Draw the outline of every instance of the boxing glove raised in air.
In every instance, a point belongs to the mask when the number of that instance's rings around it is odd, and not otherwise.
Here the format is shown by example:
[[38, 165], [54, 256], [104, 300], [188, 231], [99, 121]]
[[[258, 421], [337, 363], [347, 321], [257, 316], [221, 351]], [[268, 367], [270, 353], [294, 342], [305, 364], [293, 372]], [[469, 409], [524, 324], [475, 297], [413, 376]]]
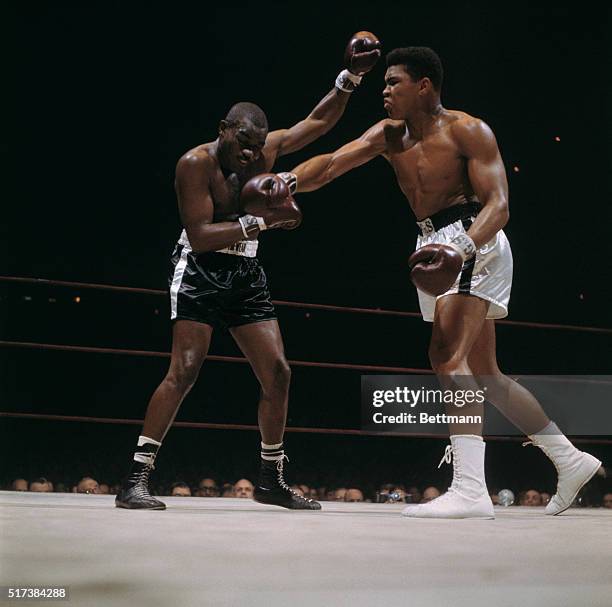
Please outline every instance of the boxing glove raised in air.
[[344, 61], [346, 68], [339, 73], [335, 85], [339, 90], [350, 93], [359, 85], [364, 74], [370, 71], [375, 65], [381, 55], [381, 44], [378, 38], [370, 32], [364, 31], [360, 31], [352, 36], [345, 50]]
[[374, 67], [381, 55], [381, 50], [382, 46], [379, 40], [373, 33], [365, 31], [360, 31], [353, 35], [346, 48], [344, 58], [345, 64], [348, 70], [353, 73], [360, 76], [368, 72]]

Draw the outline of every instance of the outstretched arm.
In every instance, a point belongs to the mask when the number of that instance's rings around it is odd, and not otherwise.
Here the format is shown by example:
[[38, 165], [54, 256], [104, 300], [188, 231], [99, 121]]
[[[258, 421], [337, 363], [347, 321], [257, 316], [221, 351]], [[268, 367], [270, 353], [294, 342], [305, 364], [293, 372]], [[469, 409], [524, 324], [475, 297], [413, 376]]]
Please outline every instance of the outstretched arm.
[[468, 175], [472, 186], [483, 208], [468, 231], [477, 249], [481, 247], [495, 236], [495, 234], [505, 226], [509, 218], [508, 201], [508, 187], [505, 169], [494, 134], [488, 125], [476, 118], [456, 124], [454, 131], [461, 153], [467, 160]]
[[292, 172], [297, 178], [297, 191], [302, 192], [312, 191], [320, 188], [336, 178], [352, 169], [364, 164], [377, 156], [385, 153], [386, 147], [384, 132], [384, 126], [389, 121], [383, 120], [372, 127], [359, 138], [343, 146], [332, 153], [313, 157], [296, 167]]
[[375, 36], [370, 34], [360, 37], [354, 36], [349, 42], [345, 54], [345, 62], [348, 68], [341, 71], [336, 80], [335, 87], [321, 100], [307, 117], [288, 129], [277, 130], [269, 132], [263, 152], [267, 162], [268, 171], [272, 167], [277, 157], [282, 156], [301, 149], [326, 133], [338, 122], [344, 111], [351, 93], [359, 84], [363, 75], [372, 69], [380, 57], [380, 43]]

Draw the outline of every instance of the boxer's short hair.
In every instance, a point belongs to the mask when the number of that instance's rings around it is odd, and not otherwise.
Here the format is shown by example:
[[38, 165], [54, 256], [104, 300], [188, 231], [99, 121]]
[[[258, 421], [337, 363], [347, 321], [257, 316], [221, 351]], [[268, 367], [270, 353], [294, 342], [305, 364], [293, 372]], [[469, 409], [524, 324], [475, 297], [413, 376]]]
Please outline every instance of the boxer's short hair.
[[230, 124], [236, 123], [245, 118], [249, 120], [257, 127], [268, 130], [268, 123], [267, 118], [264, 112], [260, 107], [253, 103], [247, 102], [239, 102], [231, 107], [225, 119]]
[[443, 79], [443, 69], [441, 61], [437, 53], [428, 47], [407, 47], [394, 49], [386, 55], [386, 63], [387, 67], [395, 65], [403, 65], [406, 71], [415, 81], [426, 77], [430, 79], [435, 90], [440, 91]]

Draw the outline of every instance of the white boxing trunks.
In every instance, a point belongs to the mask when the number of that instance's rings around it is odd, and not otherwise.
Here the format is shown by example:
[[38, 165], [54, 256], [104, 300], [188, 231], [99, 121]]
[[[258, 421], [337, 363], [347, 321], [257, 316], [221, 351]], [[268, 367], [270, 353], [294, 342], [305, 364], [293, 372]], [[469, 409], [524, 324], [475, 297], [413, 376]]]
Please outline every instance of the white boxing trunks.
[[[491, 240], [478, 250], [475, 257], [465, 262], [457, 279], [449, 290], [436, 297], [427, 294], [417, 289], [421, 312], [426, 322], [433, 322], [436, 302], [438, 298], [457, 293], [476, 296], [490, 303], [486, 319], [499, 319], [507, 316], [512, 283], [513, 261], [510, 245], [505, 233], [501, 229]], [[469, 202], [450, 207], [439, 212], [424, 220], [417, 223], [421, 233], [417, 239], [417, 249], [429, 244], [440, 244], [449, 242], [457, 234], [467, 232], [481, 206], [475, 202]]]

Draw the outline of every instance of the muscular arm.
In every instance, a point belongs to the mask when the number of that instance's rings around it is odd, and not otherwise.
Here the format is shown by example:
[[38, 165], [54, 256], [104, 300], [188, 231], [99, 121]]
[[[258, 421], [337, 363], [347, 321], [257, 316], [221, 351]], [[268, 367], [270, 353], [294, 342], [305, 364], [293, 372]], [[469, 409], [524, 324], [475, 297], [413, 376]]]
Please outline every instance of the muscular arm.
[[341, 147], [333, 153], [316, 156], [304, 162], [291, 171], [297, 176], [297, 192], [303, 192], [312, 191], [320, 188], [336, 178], [352, 169], [364, 164], [377, 156], [385, 153], [386, 147], [384, 132], [385, 124], [389, 121], [383, 120], [372, 127], [357, 139]]
[[213, 223], [214, 209], [209, 182], [212, 171], [212, 159], [206, 155], [191, 152], [181, 157], [177, 165], [175, 186], [177, 194], [180, 216], [193, 250], [197, 253], [219, 250], [245, 238], [239, 222], [225, 222]]
[[480, 120], [470, 119], [457, 124], [454, 131], [461, 152], [467, 160], [468, 175], [474, 191], [483, 206], [482, 210], [468, 231], [468, 235], [472, 238], [477, 248], [481, 247], [494, 237], [496, 233], [504, 227], [509, 219], [508, 200], [508, 187], [505, 169], [495, 137], [490, 127]]
[[326, 133], [335, 125], [343, 114], [349, 98], [351, 94], [334, 87], [317, 105], [307, 117], [290, 128], [273, 131], [268, 134], [263, 152], [266, 159], [267, 170], [271, 169], [277, 157], [282, 156], [301, 149]]

